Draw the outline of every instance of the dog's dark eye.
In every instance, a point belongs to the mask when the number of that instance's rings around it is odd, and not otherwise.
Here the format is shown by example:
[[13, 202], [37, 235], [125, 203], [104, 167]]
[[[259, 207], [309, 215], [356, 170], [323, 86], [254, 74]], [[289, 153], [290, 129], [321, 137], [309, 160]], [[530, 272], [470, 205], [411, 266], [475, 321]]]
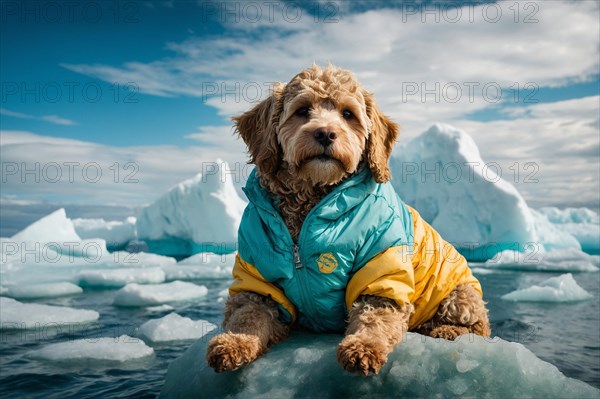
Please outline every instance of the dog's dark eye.
[[347, 110], [343, 110], [342, 113], [343, 118], [347, 120], [351, 119], [354, 115], [353, 114], [351, 111], [346, 109]]
[[306, 117], [309, 115], [310, 109], [307, 107], [302, 107], [297, 110], [296, 111], [295, 113], [297, 116]]

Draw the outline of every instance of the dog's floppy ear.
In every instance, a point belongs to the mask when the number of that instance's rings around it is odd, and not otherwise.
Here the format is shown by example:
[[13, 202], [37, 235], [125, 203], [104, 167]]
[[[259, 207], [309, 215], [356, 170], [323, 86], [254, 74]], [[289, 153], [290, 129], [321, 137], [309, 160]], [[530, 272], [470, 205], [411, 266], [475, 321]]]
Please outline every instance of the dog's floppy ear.
[[391, 179], [391, 173], [388, 162], [390, 156], [396, 139], [398, 138], [399, 129], [398, 125], [392, 121], [381, 112], [375, 102], [374, 97], [370, 92], [364, 93], [366, 108], [366, 112], [371, 124], [370, 132], [366, 146], [368, 164], [375, 179], [379, 183], [385, 183]]
[[234, 122], [236, 130], [247, 145], [250, 156], [250, 163], [255, 164], [263, 175], [272, 175], [277, 171], [281, 158], [281, 151], [277, 140], [276, 129], [282, 104], [281, 97], [285, 85], [281, 84], [276, 84], [273, 88], [271, 95], [267, 98], [248, 111], [239, 116], [231, 118]]

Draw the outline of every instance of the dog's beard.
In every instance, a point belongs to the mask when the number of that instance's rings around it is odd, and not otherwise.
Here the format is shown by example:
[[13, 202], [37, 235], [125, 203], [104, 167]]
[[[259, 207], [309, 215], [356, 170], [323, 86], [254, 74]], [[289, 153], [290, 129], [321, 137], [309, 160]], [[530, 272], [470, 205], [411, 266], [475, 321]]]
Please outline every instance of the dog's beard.
[[321, 156], [312, 157], [302, 162], [297, 172], [298, 177], [314, 184], [329, 185], [337, 184], [345, 178], [348, 174], [342, 162], [339, 160], [330, 156], [320, 155]]

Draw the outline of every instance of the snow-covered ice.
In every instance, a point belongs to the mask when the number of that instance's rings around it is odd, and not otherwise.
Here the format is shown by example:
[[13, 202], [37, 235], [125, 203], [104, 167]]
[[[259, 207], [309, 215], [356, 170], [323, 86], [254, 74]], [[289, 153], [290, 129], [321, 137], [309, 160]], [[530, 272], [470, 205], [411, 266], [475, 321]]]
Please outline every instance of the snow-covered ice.
[[67, 218], [64, 207], [49, 214], [33, 223], [11, 237], [14, 241], [21, 242], [68, 242], [81, 241], [81, 237], [76, 232], [71, 220]]
[[174, 302], [194, 300], [205, 296], [209, 290], [204, 286], [199, 286], [188, 282], [176, 281], [172, 281], [174, 282], [154, 285], [149, 285], [129, 284], [117, 291], [114, 299], [113, 304], [119, 306], [151, 306]]
[[587, 300], [594, 297], [584, 289], [579, 286], [571, 274], [567, 273], [560, 276], [550, 278], [536, 285], [526, 288], [517, 290], [502, 296], [502, 299], [512, 301], [545, 302], [571, 302]]
[[143, 324], [139, 329], [138, 335], [152, 342], [164, 342], [188, 340], [192, 340], [200, 338], [216, 328], [217, 326], [204, 320], [199, 320], [195, 321], [181, 316], [176, 313], [171, 313], [161, 318], [150, 320]]
[[50, 298], [68, 295], [79, 294], [83, 292], [82, 288], [70, 282], [59, 282], [55, 283], [29, 284], [23, 285], [7, 286], [4, 295], [17, 299], [27, 299]]
[[570, 208], [560, 209], [553, 207], [547, 207], [538, 209], [538, 212], [546, 217], [549, 222], [553, 224], [558, 229], [568, 233], [576, 238], [579, 242], [584, 250], [588, 251], [592, 251], [596, 253], [600, 252], [600, 216], [595, 212], [587, 208]]
[[30, 358], [63, 363], [65, 362], [74, 363], [86, 362], [87, 365], [95, 363], [101, 364], [112, 363], [119, 363], [147, 358], [154, 354], [154, 350], [145, 344], [142, 340], [125, 335], [114, 338], [91, 338], [57, 343], [48, 345], [38, 350], [33, 351], [27, 354]]
[[221, 252], [231, 252], [237, 241], [237, 231], [246, 203], [238, 194], [233, 184], [231, 175], [227, 173], [229, 167], [227, 163], [217, 160], [210, 168], [192, 178], [179, 183], [153, 203], [143, 209], [137, 219], [136, 225], [139, 240], [149, 241], [150, 248], [163, 252], [178, 250], [182, 254], [191, 254], [217, 248], [222, 248]]
[[100, 238], [82, 239], [76, 232], [72, 221], [66, 217], [65, 209], [61, 208], [39, 219], [10, 238], [3, 238], [0, 253], [4, 269], [17, 265], [28, 263], [40, 264], [41, 263], [57, 264], [72, 263], [76, 261], [72, 258], [81, 258], [85, 261], [96, 262], [110, 255], [107, 250], [105, 240]]
[[123, 221], [106, 221], [103, 219], [88, 219], [78, 218], [72, 220], [75, 230], [79, 237], [86, 239], [91, 239], [100, 238], [105, 240], [109, 248], [122, 247], [131, 241], [136, 240], [136, 231], [135, 229], [136, 217], [129, 217]]
[[[395, 155], [390, 160], [393, 177], [392, 183], [403, 200], [417, 209], [425, 219], [437, 229], [444, 238], [460, 248], [480, 248], [492, 243], [495, 250], [522, 248], [525, 243], [536, 242], [548, 249], [571, 247], [581, 249], [578, 241], [568, 233], [553, 227], [551, 223], [538, 224], [546, 220], [543, 216], [537, 219], [515, 187], [501, 177], [493, 164], [484, 162], [474, 141], [466, 132], [445, 124], [436, 124], [424, 133], [396, 148]], [[474, 250], [473, 258], [481, 258], [481, 254]]]
[[158, 284], [165, 281], [165, 274], [161, 268], [155, 267], [149, 268], [125, 268], [111, 269], [89, 270], [82, 271], [78, 275], [80, 285], [84, 286], [118, 288], [123, 287], [130, 283], [147, 284]]
[[87, 323], [95, 321], [99, 319], [99, 313], [93, 310], [77, 309], [66, 307], [29, 303], [22, 303], [13, 299], [4, 297], [0, 297], [0, 329], [26, 329], [39, 328], [51, 324], [57, 325], [75, 323]]
[[600, 394], [599, 390], [583, 382], [566, 377], [554, 366], [538, 358], [521, 344], [508, 342], [498, 338], [488, 339], [471, 335], [462, 337], [456, 342], [437, 340], [410, 333], [395, 349], [378, 375], [364, 378], [345, 372], [336, 361], [336, 348], [342, 336], [297, 334], [270, 349], [263, 357], [235, 372], [216, 374], [205, 361], [206, 346], [212, 333], [191, 346], [183, 356], [171, 363], [160, 398], [204, 397], [208, 398], [221, 397], [237, 398], [254, 397], [336, 398], [341, 397], [489, 397], [597, 398]]
[[568, 224], [572, 223], [581, 224], [600, 224], [600, 216], [592, 210], [587, 208], [569, 208], [561, 209], [554, 207], [544, 207], [537, 210], [546, 216], [551, 223], [560, 224]]
[[236, 254], [225, 254], [221, 255], [212, 253], [199, 253], [180, 261], [174, 266], [168, 266], [162, 268], [166, 276], [166, 281], [181, 280], [214, 279], [231, 278], [233, 266]]
[[590, 255], [576, 249], [565, 249], [546, 252], [534, 246], [530, 251], [522, 252], [508, 250], [500, 252], [493, 258], [488, 260], [482, 264], [477, 264], [478, 267], [482, 267], [494, 269], [500, 269], [530, 271], [563, 272], [595, 272], [599, 270], [600, 262], [600, 257], [596, 255]]

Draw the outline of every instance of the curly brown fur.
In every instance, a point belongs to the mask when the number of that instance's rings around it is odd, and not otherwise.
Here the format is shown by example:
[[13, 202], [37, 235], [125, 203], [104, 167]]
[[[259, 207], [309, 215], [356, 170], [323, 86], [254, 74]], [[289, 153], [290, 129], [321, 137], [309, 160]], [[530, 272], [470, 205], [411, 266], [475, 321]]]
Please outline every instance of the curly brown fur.
[[278, 320], [278, 309], [276, 303], [271, 299], [251, 292], [243, 292], [228, 299], [225, 308], [223, 327], [226, 332], [215, 337], [209, 342], [207, 353], [207, 360], [209, 365], [218, 372], [235, 370], [251, 362], [266, 352], [269, 346], [286, 338], [289, 334], [289, 327]]
[[440, 304], [436, 313], [432, 319], [417, 328], [416, 332], [436, 338], [442, 338], [450, 340], [454, 340], [461, 335], [472, 333], [483, 336], [489, 336], [491, 332], [488, 316], [488, 312], [485, 307], [485, 303], [478, 292], [471, 286], [467, 284], [461, 284], [454, 289]]
[[[377, 183], [386, 183], [391, 177], [388, 160], [398, 133], [398, 126], [384, 115], [376, 105], [374, 97], [358, 83], [351, 72], [330, 66], [323, 68], [314, 65], [299, 73], [288, 84], [277, 84], [269, 97], [247, 112], [233, 119], [237, 131], [247, 145], [251, 163], [255, 164], [261, 185], [272, 194], [292, 237], [296, 243], [302, 225], [309, 211], [337, 185], [363, 168], [368, 167]], [[359, 298], [350, 309], [346, 335], [338, 347], [337, 358], [344, 369], [364, 375], [378, 373], [393, 348], [402, 338], [414, 309], [412, 304], [399, 305], [388, 299], [368, 296]], [[209, 364], [217, 371], [234, 370], [252, 361], [265, 352], [269, 346], [286, 337], [290, 331], [277, 320], [277, 307], [272, 300], [255, 294], [242, 293], [228, 300], [226, 307], [224, 327], [227, 332], [216, 337], [210, 342], [207, 357]], [[489, 335], [489, 322], [482, 298], [470, 287], [458, 286], [442, 303], [435, 317], [420, 327], [426, 334], [452, 339], [467, 332]]]
[[337, 353], [338, 362], [345, 370], [363, 375], [377, 374], [387, 360], [388, 355], [397, 343], [401, 341], [404, 333], [408, 328], [408, 321], [415, 308], [410, 303], [399, 306], [392, 300], [385, 298], [370, 296], [363, 296], [356, 301], [349, 313], [348, 325], [345, 337], [338, 346]]
[[[398, 135], [398, 126], [384, 115], [377, 106], [373, 95], [362, 87], [351, 72], [331, 66], [323, 68], [314, 65], [297, 74], [289, 83], [276, 85], [269, 97], [241, 116], [233, 118], [237, 131], [247, 145], [250, 156], [250, 162], [256, 165], [261, 185], [277, 197], [280, 212], [294, 240], [296, 241], [303, 221], [310, 210], [339, 183], [356, 172], [365, 164], [370, 168], [376, 181], [382, 183], [391, 179], [388, 161], [394, 143]], [[331, 132], [332, 143], [326, 147], [314, 138], [319, 130]], [[303, 108], [307, 108], [306, 114], [297, 112]], [[346, 119], [345, 112], [350, 112], [350, 117]]]

